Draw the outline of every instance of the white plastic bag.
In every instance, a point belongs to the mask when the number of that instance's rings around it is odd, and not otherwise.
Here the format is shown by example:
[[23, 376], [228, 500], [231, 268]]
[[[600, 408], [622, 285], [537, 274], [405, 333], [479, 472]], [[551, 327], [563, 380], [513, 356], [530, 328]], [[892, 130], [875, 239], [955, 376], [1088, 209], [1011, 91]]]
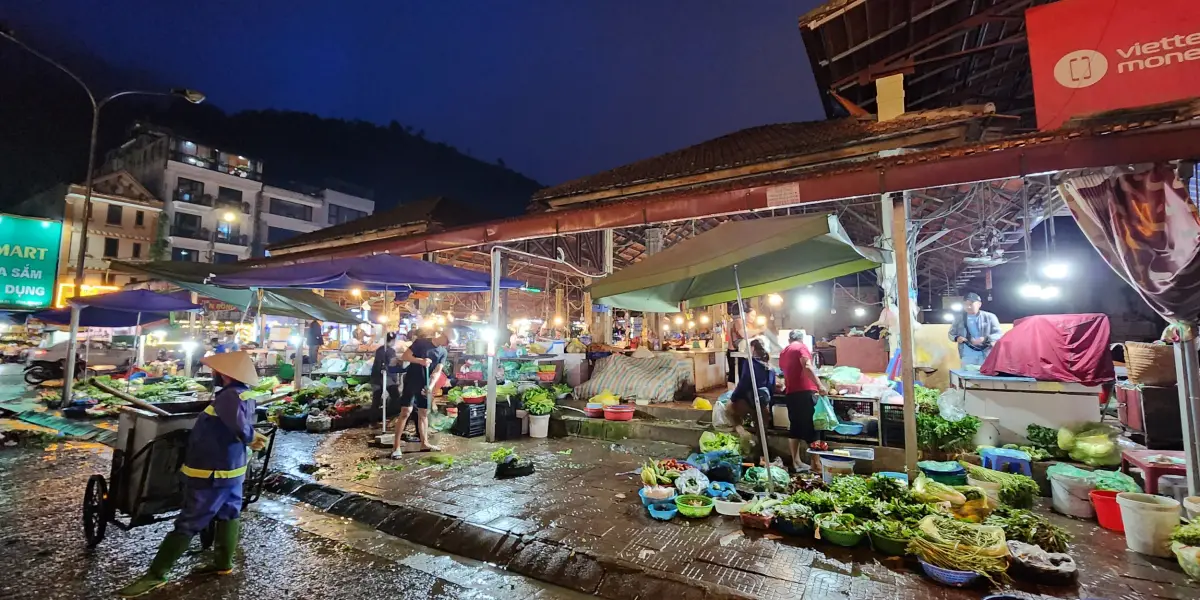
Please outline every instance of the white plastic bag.
[[701, 494], [710, 484], [708, 477], [697, 469], [692, 468], [685, 471], [675, 480], [675, 486], [681, 494]]
[[952, 422], [957, 422], [963, 419], [967, 414], [965, 408], [965, 389], [956, 389], [952, 388], [944, 391], [939, 397], [937, 402], [940, 416], [946, 420]]

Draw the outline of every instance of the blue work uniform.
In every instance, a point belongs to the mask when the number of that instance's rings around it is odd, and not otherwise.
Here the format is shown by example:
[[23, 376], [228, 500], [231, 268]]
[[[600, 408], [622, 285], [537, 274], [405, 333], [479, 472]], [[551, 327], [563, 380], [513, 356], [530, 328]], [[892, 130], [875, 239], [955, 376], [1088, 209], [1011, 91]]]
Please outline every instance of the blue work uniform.
[[248, 446], [254, 439], [253, 423], [255, 412], [254, 400], [243, 400], [240, 395], [249, 389], [243, 384], [235, 383], [221, 389], [210, 404], [199, 416], [190, 434], [182, 473], [185, 477], [185, 494], [183, 507], [175, 522], [175, 530], [186, 535], [195, 535], [214, 520], [225, 521], [239, 518], [242, 505], [242, 492], [249, 454]]
[[751, 391], [753, 387], [750, 368], [753, 368], [754, 381], [758, 386], [757, 393], [758, 399], [761, 403], [768, 404], [776, 384], [776, 374], [770, 366], [762, 361], [756, 359], [744, 365], [737, 384], [731, 395], [731, 399], [749, 401], [754, 395]]

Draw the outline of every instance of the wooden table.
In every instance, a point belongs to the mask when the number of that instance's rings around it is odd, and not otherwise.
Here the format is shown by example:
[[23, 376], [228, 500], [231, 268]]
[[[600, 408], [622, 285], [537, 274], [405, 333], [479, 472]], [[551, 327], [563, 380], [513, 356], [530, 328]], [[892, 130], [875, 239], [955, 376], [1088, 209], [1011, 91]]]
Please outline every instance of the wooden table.
[[1164, 475], [1186, 475], [1186, 466], [1183, 462], [1178, 464], [1170, 463], [1157, 463], [1148, 461], [1150, 457], [1159, 455], [1185, 459], [1184, 453], [1180, 451], [1146, 450], [1124, 450], [1122, 453], [1121, 468], [1124, 473], [1129, 474], [1130, 464], [1137, 466], [1142, 471], [1144, 480], [1146, 493], [1153, 495], [1157, 493], [1159, 478]]

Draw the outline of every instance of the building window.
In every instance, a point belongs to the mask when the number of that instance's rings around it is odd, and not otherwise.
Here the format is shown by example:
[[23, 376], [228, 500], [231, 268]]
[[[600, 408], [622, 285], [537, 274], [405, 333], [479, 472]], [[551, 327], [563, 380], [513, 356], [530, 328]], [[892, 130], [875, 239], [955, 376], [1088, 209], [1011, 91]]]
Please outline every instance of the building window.
[[135, 227], [145, 227], [145, 211], [138, 210], [135, 214]]
[[329, 212], [328, 225], [334, 225], [341, 224], [367, 216], [366, 212], [334, 204], [329, 204]]
[[116, 274], [110, 272], [106, 272], [103, 276], [104, 285], [113, 286], [116, 284]]
[[243, 192], [238, 190], [221, 186], [218, 191], [218, 201], [231, 204], [235, 203], [240, 206], [242, 202]]
[[182, 177], [178, 177], [177, 181], [176, 196], [176, 200], [193, 203], [200, 203], [204, 192], [204, 186], [203, 182], [197, 181]]
[[237, 243], [240, 236], [240, 225], [222, 220], [218, 222], [216, 240], [224, 242]]
[[111, 204], [107, 206], [106, 224], [120, 226], [122, 222], [122, 206]]
[[312, 221], [312, 207], [307, 205], [272, 197], [270, 198], [269, 209], [270, 214], [292, 218], [307, 221]]
[[234, 263], [238, 261], [238, 256], [233, 254], [222, 253], [216, 252], [218, 253], [214, 253], [214, 257], [213, 262], [219, 264], [223, 264]]
[[287, 240], [300, 234], [300, 232], [283, 228], [272, 227], [268, 226], [267, 237], [267, 244], [276, 244]]
[[132, 258], [141, 258], [141, 253], [142, 247], [141, 243], [133, 243], [132, 248]]
[[105, 238], [104, 243], [103, 258], [117, 258], [119, 250], [119, 240], [114, 238]]
[[198, 253], [197, 251], [181, 248], [172, 248], [171, 261], [182, 262], [196, 262]]

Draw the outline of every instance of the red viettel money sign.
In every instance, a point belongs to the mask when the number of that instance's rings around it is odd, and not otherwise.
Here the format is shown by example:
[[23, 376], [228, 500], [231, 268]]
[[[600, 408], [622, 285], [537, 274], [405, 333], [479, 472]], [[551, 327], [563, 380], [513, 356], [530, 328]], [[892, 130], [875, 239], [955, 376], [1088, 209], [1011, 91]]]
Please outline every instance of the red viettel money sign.
[[1072, 117], [1124, 108], [1151, 105], [1200, 96], [1200, 0], [1064, 0], [1027, 10], [1026, 17], [1038, 126], [1044, 130], [1056, 128]]

